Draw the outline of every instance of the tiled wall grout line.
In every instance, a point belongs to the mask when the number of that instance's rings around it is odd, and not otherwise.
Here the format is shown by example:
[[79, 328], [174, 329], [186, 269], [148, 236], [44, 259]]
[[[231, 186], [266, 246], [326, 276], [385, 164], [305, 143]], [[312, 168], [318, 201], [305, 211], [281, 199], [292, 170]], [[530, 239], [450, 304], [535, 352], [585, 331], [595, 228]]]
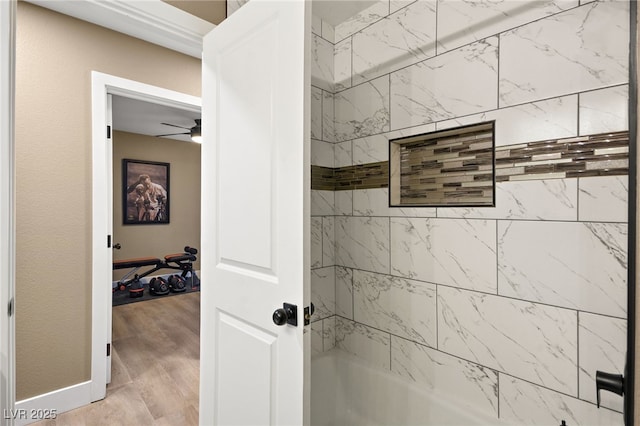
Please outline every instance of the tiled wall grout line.
[[[320, 137], [323, 142], [324, 142], [325, 135], [324, 128], [325, 124], [324, 121], [324, 105], [325, 97], [324, 92], [325, 92], [322, 88], [321, 90], [320, 111], [321, 111], [320, 128]], [[334, 167], [335, 165], [335, 154], [334, 156]], [[334, 120], [335, 122], [335, 117]]]
[[322, 322], [321, 327], [322, 333], [321, 331], [322, 341], [322, 351], [325, 352], [324, 342], [325, 330], [325, 320], [323, 319], [319, 320]]
[[349, 86], [346, 90], [351, 89], [353, 86], [354, 88], [353, 81], [353, 35], [349, 35], [351, 45], [350, 54], [350, 63], [351, 63], [350, 67]]
[[439, 311], [439, 294], [438, 296], [439, 285], [435, 284], [435, 293], [436, 293], [435, 297], [436, 323], [435, 327], [436, 335], [436, 349], [440, 350], [439, 349], [439, 316], [440, 318]]
[[501, 418], [500, 407], [500, 376], [501, 376], [499, 372], [497, 372], [497, 380], [496, 384], [497, 398], [497, 410], [498, 418]]
[[[580, 401], [595, 406], [596, 404], [588, 400], [582, 399], [573, 395], [558, 391], [558, 390], [541, 385], [513, 375], [505, 372], [500, 371], [500, 375], [511, 377], [516, 379], [536, 386], [558, 394], [566, 396]], [[613, 412], [620, 413], [621, 411], [614, 410], [604, 406], [601, 406], [600, 409], [608, 410]]]
[[[335, 215], [338, 217], [370, 218], [388, 218], [386, 217], [404, 219], [435, 219], [457, 221], [457, 220], [468, 221], [488, 221], [492, 220], [518, 222], [530, 222], [537, 223], [541, 222], [546, 223], [573, 223], [594, 224], [617, 225], [625, 225], [629, 223], [626, 221], [597, 221], [593, 220], [583, 221], [579, 221], [572, 219], [560, 220], [562, 219], [543, 219], [521, 218], [507, 218], [485, 217], [458, 217], [436, 216], [424, 216], [390, 215]], [[437, 210], [442, 210], [447, 208], [438, 207]], [[314, 215], [313, 217], [325, 217], [321, 215]]]
[[495, 252], [496, 260], [496, 295], [500, 295], [500, 290], [499, 286], [500, 282], [500, 262], [498, 254], [499, 254], [500, 250], [499, 230], [499, 226], [502, 220], [499, 219], [495, 219], [495, 240], [496, 254]]
[[576, 122], [576, 127], [578, 136], [583, 136], [581, 135], [580, 122], [580, 113], [581, 97], [582, 93], [577, 93], [577, 103]]
[[[602, 86], [597, 88], [571, 93], [569, 95], [579, 95], [577, 96], [583, 95], [589, 93], [597, 92], [602, 90], [609, 89], [626, 86], [630, 86], [629, 85], [628, 81], [624, 83], [616, 83]], [[594, 0], [597, 1], [599, 0]], [[552, 99], [554, 98], [549, 98]], [[580, 136], [582, 135], [577, 135]]]
[[577, 369], [576, 377], [576, 381], [577, 397], [580, 398], [580, 316], [580, 310], [576, 310], [576, 325], [577, 323], [576, 332], [576, 371]]
[[321, 223], [320, 247], [320, 248], [322, 256], [321, 262], [320, 262], [322, 267], [325, 267], [324, 262], [324, 255], [325, 251], [324, 242], [324, 236], [325, 216], [322, 216], [320, 223]]
[[439, 39], [439, 24], [438, 26], [439, 20], [439, 1], [436, 1], [436, 16], [435, 21], [434, 42], [434, 51], [436, 58], [439, 54], [439, 46], [437, 42]]
[[577, 178], [576, 187], [576, 214], [575, 221], [577, 222], [581, 222], [580, 217], [580, 186], [582, 178]]
[[350, 274], [350, 284], [351, 292], [352, 298], [351, 296], [352, 308], [352, 316], [355, 321], [355, 292], [353, 282], [353, 269], [349, 268]]
[[500, 50], [500, 46], [502, 37], [498, 34], [497, 37], [498, 43], [496, 52], [497, 56], [497, 68], [496, 72], [497, 82], [496, 105], [498, 111], [500, 108], [501, 103], [500, 100], [500, 70], [501, 68], [500, 63], [501, 65], [500, 57], [501, 59]]
[[392, 372], [392, 343], [391, 334], [389, 334], [389, 371]]
[[[383, 273], [359, 268], [355, 268], [350, 266], [336, 265], [337, 266], [350, 269], [353, 271], [359, 271], [372, 274], [385, 275], [390, 277], [419, 282], [429, 284], [435, 286], [455, 289], [464, 292], [468, 292], [491, 296], [509, 300], [513, 300], [525, 303], [529, 303], [568, 311], [576, 311], [576, 308], [572, 308], [543, 302], [525, 299], [488, 292], [459, 287], [452, 285], [439, 283], [417, 279], [399, 275], [395, 275], [391, 273]], [[626, 317], [622, 317], [580, 309], [581, 312], [613, 319], [626, 320]], [[417, 218], [420, 219], [430, 219], [428, 218]]]

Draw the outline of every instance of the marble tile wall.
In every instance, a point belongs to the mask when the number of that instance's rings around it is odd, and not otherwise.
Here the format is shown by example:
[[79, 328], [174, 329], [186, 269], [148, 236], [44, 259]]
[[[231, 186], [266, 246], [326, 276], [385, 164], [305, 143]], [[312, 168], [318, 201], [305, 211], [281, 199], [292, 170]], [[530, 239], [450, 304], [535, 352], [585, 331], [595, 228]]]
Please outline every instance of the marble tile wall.
[[226, 12], [227, 12], [226, 16], [228, 17], [232, 15], [234, 13], [248, 1], [249, 0], [228, 0], [226, 3]]
[[[387, 188], [312, 190], [312, 294], [323, 308], [312, 324], [312, 342], [315, 353], [335, 348], [412, 381], [457, 398], [515, 424], [557, 424], [622, 425], [622, 398], [603, 394], [603, 408], [595, 408], [595, 370], [622, 372], [626, 348], [627, 176], [550, 176], [541, 173], [533, 179], [497, 181], [495, 208], [390, 208]], [[388, 140], [485, 121], [496, 120], [496, 150], [511, 150], [528, 143], [627, 131], [629, 2], [558, 0], [508, 2], [443, 0], [379, 0], [368, 9], [332, 29], [316, 17], [313, 34], [333, 44], [333, 56], [314, 59], [334, 62], [314, 69], [333, 73], [331, 82], [314, 82], [314, 137], [312, 141], [312, 164], [329, 169], [389, 161]]]
[[[357, 84], [423, 60], [435, 56], [436, 22], [436, 1], [417, 1], [383, 18], [353, 35], [351, 44], [352, 54], [352, 84]], [[402, 40], [401, 44], [395, 40]]]
[[[311, 193], [311, 299], [316, 309], [311, 322], [311, 336], [312, 356], [333, 349], [337, 341], [337, 320], [336, 311], [344, 315], [346, 307], [337, 302], [338, 295], [343, 302], [347, 297], [343, 294], [346, 269], [336, 266], [335, 228], [337, 224], [336, 209], [342, 199], [335, 193], [335, 168], [340, 166], [340, 156], [346, 157], [336, 144], [334, 125], [335, 118], [334, 103], [334, 91], [341, 87], [335, 76], [340, 74], [341, 70], [335, 68], [334, 53], [334, 27], [314, 15], [312, 19], [311, 62], [311, 155], [312, 173], [316, 186]], [[351, 165], [351, 154], [341, 162]], [[351, 303], [347, 308], [352, 312]]]
[[595, 1], [501, 33], [500, 38], [500, 67], [499, 90], [500, 106], [516, 105], [536, 100], [623, 84], [628, 81], [628, 45], [619, 41], [628, 41], [629, 33], [628, 2]]

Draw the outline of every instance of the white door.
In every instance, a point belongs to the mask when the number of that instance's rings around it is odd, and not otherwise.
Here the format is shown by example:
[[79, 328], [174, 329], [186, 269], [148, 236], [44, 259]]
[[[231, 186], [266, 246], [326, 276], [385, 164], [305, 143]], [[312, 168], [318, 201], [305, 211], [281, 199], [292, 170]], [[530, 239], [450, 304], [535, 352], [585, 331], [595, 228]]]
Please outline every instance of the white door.
[[[310, 30], [310, 3], [303, 0], [251, 0], [204, 38], [203, 61], [203, 144], [202, 149], [201, 354], [200, 423], [204, 425], [308, 425], [309, 326], [304, 326], [303, 310], [309, 303], [309, 193], [310, 183], [309, 148], [309, 105], [310, 79], [308, 59]], [[297, 305], [297, 326], [275, 324], [272, 315], [284, 302]]]

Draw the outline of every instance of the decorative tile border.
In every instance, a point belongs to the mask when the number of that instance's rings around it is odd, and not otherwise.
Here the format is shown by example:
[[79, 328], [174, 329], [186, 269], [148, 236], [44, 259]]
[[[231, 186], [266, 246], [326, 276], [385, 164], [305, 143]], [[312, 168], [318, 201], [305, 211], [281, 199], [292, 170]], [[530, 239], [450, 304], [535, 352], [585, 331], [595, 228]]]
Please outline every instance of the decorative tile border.
[[629, 134], [627, 130], [623, 132], [608, 133], [524, 144], [507, 146], [496, 150], [496, 178], [497, 182], [506, 181], [596, 176], [628, 175], [628, 162]]
[[335, 177], [335, 168], [312, 165], [311, 168], [311, 189], [316, 190], [327, 190], [334, 191], [336, 190]]
[[334, 191], [360, 189], [387, 188], [388, 184], [389, 169], [387, 161], [378, 162], [335, 168], [331, 168], [311, 165], [311, 187], [315, 190], [330, 190]]
[[[601, 176], [628, 175], [629, 131], [625, 131], [527, 143], [496, 148], [495, 156], [496, 182]], [[330, 190], [335, 191], [361, 189], [388, 188], [389, 170], [387, 161], [335, 168], [311, 166], [311, 190]]]

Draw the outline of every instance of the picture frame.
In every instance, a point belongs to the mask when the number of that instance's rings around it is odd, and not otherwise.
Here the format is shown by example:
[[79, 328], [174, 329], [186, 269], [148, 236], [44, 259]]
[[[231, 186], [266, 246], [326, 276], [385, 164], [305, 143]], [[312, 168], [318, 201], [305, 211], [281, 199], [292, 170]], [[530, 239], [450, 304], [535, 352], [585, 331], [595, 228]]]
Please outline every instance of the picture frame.
[[129, 159], [123, 159], [122, 167], [123, 175], [122, 185], [123, 201], [123, 225], [135, 225], [170, 224], [170, 163]]

